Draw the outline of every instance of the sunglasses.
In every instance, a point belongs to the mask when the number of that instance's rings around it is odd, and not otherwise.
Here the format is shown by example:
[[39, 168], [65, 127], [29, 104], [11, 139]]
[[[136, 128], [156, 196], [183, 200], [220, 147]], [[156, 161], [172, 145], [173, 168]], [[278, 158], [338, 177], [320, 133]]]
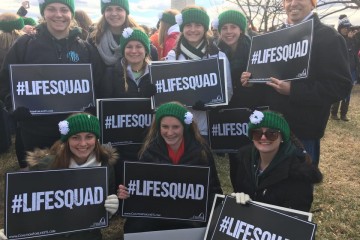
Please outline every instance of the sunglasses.
[[258, 141], [262, 138], [263, 134], [265, 136], [267, 140], [271, 141], [275, 141], [279, 137], [280, 131], [275, 129], [267, 129], [267, 130], [263, 132], [262, 129], [256, 129], [251, 131], [252, 140]]

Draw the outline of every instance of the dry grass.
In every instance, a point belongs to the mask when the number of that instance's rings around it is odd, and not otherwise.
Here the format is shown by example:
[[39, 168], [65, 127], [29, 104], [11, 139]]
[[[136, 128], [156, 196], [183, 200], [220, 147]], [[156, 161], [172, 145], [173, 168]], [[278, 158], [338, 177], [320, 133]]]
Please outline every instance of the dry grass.
[[[324, 179], [323, 183], [315, 187], [315, 195], [312, 210], [313, 214], [313, 221], [318, 225], [316, 237], [321, 240], [350, 240], [360, 239], [360, 160], [358, 156], [360, 155], [360, 115], [360, 86], [358, 85], [353, 89], [349, 113], [350, 122], [336, 121], [332, 120], [328, 122], [328, 126], [324, 137], [321, 143], [321, 151], [320, 168], [324, 175]], [[18, 168], [17, 161], [14, 152], [12, 148], [9, 153], [0, 156], [0, 226], [3, 226], [4, 192], [4, 176], [5, 172], [16, 171]], [[222, 185], [225, 193], [229, 193], [232, 191], [229, 177], [228, 163], [227, 158], [221, 157], [216, 157], [216, 161]], [[109, 229], [103, 229], [104, 239], [122, 239], [122, 227], [123, 221], [120, 217], [116, 217], [111, 221]]]

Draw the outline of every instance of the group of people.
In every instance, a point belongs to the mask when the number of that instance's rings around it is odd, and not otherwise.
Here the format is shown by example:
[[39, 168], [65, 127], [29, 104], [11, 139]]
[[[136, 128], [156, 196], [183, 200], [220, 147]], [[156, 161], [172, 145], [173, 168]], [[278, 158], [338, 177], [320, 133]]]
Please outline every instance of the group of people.
[[[288, 17], [283, 28], [295, 25], [309, 19], [315, 21], [309, 74], [306, 79], [291, 82], [273, 78], [265, 84], [250, 84], [251, 72], [246, 72], [251, 42], [247, 32], [247, 18], [238, 10], [228, 10], [221, 13], [215, 22], [219, 33], [219, 41], [214, 41], [209, 31], [210, 19], [204, 8], [196, 5], [188, 6], [181, 10], [167, 10], [160, 13], [158, 38], [152, 41], [131, 16], [128, 0], [101, 0], [101, 18], [90, 32], [85, 40], [80, 37], [81, 29], [74, 24], [75, 6], [73, 0], [42, 0], [39, 5], [43, 21], [36, 26], [36, 33], [20, 36], [7, 51], [0, 73], [0, 99], [11, 110], [10, 64], [72, 64], [91, 63], [95, 98], [148, 98], [156, 95], [156, 88], [151, 82], [149, 67], [150, 62], [159, 60], [166, 61], [197, 60], [213, 57], [225, 59], [225, 72], [230, 108], [244, 108], [255, 109], [260, 106], [268, 106], [268, 111], [254, 111], [250, 118], [248, 134], [253, 143], [242, 147], [237, 154], [229, 154], [231, 182], [236, 196], [245, 196], [250, 199], [309, 212], [313, 198], [313, 184], [321, 182], [322, 176], [318, 168], [320, 153], [320, 140], [324, 134], [331, 105], [350, 95], [352, 84], [348, 64], [349, 59], [344, 39], [333, 29], [321, 23], [317, 14], [312, 11], [316, 6], [316, 0], [284, 1], [283, 5]], [[199, 98], [192, 107], [185, 107], [179, 102], [163, 103], [155, 112], [155, 117], [141, 146], [135, 145], [117, 147], [118, 156], [113, 149], [102, 146], [98, 143], [100, 124], [94, 113], [94, 107], [88, 107], [87, 113], [42, 115], [34, 115], [24, 106], [14, 109], [12, 114], [17, 124], [17, 139], [22, 147], [16, 148], [21, 168], [40, 169], [57, 169], [102, 166], [109, 166], [109, 195], [105, 202], [105, 209], [113, 215], [118, 211], [119, 200], [130, 201], [127, 186], [122, 182], [123, 160], [183, 165], [206, 166], [210, 168], [210, 199], [222, 191], [212, 152], [208, 145], [208, 125], [206, 111], [212, 111]], [[192, 227], [200, 226], [192, 221], [175, 221], [140, 218], [128, 218], [124, 226], [125, 233]], [[101, 239], [101, 231], [95, 230], [65, 235], [70, 239]], [[0, 27], [12, 26], [21, 21], [17, 19], [3, 22], [0, 16]], [[33, 151], [37, 148], [50, 148], [44, 152]], [[76, 58], [69, 56], [69, 52], [76, 53]], [[7, 237], [0, 233], [2, 240]], [[30, 152], [26, 157], [25, 151]]]

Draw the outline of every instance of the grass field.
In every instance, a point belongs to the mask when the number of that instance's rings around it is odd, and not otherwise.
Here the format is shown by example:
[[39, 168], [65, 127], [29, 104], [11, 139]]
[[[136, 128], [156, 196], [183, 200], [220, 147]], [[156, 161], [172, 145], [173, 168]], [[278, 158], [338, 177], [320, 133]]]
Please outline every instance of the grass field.
[[[352, 93], [349, 114], [350, 122], [329, 120], [325, 135], [321, 142], [321, 151], [320, 168], [324, 176], [323, 183], [315, 187], [315, 191], [314, 202], [312, 208], [313, 216], [313, 220], [317, 225], [317, 230], [316, 239], [321, 240], [355, 240], [360, 239], [360, 143], [360, 86], [356, 84]], [[13, 147], [9, 153], [0, 155], [0, 226], [3, 226], [4, 219], [3, 215], [4, 203], [4, 173], [19, 170]], [[216, 161], [223, 189], [225, 193], [231, 193], [232, 189], [230, 183], [227, 158], [220, 157], [216, 157]], [[104, 239], [122, 239], [122, 225], [123, 221], [119, 216], [112, 220], [109, 228], [103, 230], [104, 235]]]

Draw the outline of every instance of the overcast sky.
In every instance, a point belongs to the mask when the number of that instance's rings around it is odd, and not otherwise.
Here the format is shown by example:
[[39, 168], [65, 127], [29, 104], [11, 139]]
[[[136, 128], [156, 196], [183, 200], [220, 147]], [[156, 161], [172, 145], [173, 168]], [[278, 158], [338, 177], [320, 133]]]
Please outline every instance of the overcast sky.
[[[170, 8], [170, 0], [129, 0], [130, 6], [130, 15], [140, 24], [144, 24], [151, 27], [155, 26], [158, 19], [158, 14], [163, 10]], [[237, 7], [232, 5], [223, 0], [196, 0], [196, 4], [206, 8], [212, 20], [220, 12], [225, 9]], [[76, 9], [80, 9], [85, 10], [94, 21], [96, 21], [101, 17], [100, 4], [100, 0], [75, 0]], [[21, 5], [22, 0], [0, 0], [0, 13], [7, 12], [16, 12]], [[38, 4], [38, 0], [30, 0], [30, 8], [27, 16], [36, 19], [40, 16]], [[353, 25], [360, 25], [360, 11], [351, 10], [346, 12], [345, 12]], [[337, 27], [338, 17], [342, 12], [333, 15], [322, 20], [326, 23]]]

